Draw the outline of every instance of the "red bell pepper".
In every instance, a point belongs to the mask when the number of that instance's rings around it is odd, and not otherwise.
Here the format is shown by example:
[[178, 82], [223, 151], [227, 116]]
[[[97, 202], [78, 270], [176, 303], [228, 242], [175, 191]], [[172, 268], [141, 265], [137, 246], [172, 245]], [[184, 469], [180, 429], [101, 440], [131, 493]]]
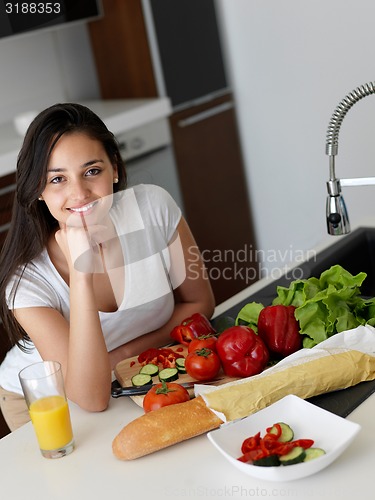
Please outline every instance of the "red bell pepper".
[[289, 306], [281, 305], [274, 305], [263, 308], [260, 312], [258, 320], [258, 334], [266, 344], [270, 352], [279, 356], [285, 357], [302, 348], [302, 336], [299, 332], [300, 329], [299, 324], [294, 315], [295, 307], [290, 305]]
[[186, 345], [189, 345], [190, 341], [194, 339], [204, 335], [215, 334], [216, 332], [209, 321], [206, 316], [200, 313], [195, 313], [190, 317], [183, 320], [181, 324], [173, 329], [170, 334], [171, 338], [179, 343]]
[[259, 336], [251, 329], [245, 326], [234, 326], [221, 333], [216, 344], [218, 354], [221, 360], [225, 374], [231, 377], [248, 377], [260, 373], [264, 369], [268, 362], [269, 358], [269, 353], [267, 347]]
[[[147, 364], [161, 364], [165, 368], [174, 368], [176, 365], [176, 359], [179, 358], [184, 357], [183, 355], [169, 348], [149, 348], [140, 354], [137, 359], [139, 363], [143, 366]], [[129, 366], [133, 366], [132, 364]]]
[[[242, 455], [237, 459], [246, 463], [251, 463], [255, 461], [266, 457], [275, 455], [278, 456], [282, 456], [287, 454], [295, 447], [300, 447], [307, 449], [313, 446], [315, 440], [309, 439], [301, 439], [285, 442], [279, 440], [281, 433], [281, 427], [279, 423], [277, 423], [266, 429], [266, 433], [262, 438], [259, 432], [253, 436], [247, 438], [242, 442], [241, 451]], [[276, 427], [278, 431], [276, 434], [271, 432], [271, 429]]]

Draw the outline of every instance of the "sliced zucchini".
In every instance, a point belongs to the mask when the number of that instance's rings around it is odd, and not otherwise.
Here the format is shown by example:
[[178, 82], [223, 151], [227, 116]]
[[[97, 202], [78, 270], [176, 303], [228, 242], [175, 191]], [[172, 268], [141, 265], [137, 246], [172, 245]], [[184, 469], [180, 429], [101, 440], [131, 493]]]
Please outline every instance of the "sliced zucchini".
[[303, 462], [306, 455], [306, 453], [305, 449], [299, 446], [297, 446], [291, 450], [288, 454], [279, 457], [279, 458], [281, 465], [291, 465]]
[[160, 381], [171, 382], [178, 379], [178, 369], [176, 368], [165, 368], [159, 372], [159, 377]]
[[278, 455], [270, 455], [253, 461], [252, 464], [256, 466], [267, 466], [265, 467], [272, 466], [280, 466], [280, 460]]
[[185, 362], [185, 358], [177, 358], [176, 361], [176, 368], [177, 368], [179, 373], [183, 374], [186, 373]]
[[142, 387], [148, 385], [152, 385], [152, 379], [150, 375], [148, 374], [144, 374], [138, 373], [131, 378], [132, 385], [138, 387]]
[[141, 368], [141, 369], [139, 373], [142, 374], [146, 374], [151, 376], [151, 377], [155, 376], [159, 373], [159, 369], [158, 366], [152, 363], [150, 363], [145, 365]]
[[314, 448], [312, 447], [305, 450], [305, 457], [303, 461], [306, 462], [312, 460], [321, 456], [325, 454], [326, 453], [325, 450], [324, 450], [320, 448]]
[[[279, 438], [278, 437], [278, 441], [283, 442], [287, 442], [292, 441], [294, 437], [294, 433], [291, 427], [287, 424], [283, 422], [278, 422], [281, 428], [281, 434]], [[276, 426], [274, 425], [270, 431], [270, 433], [274, 434], [278, 434], [278, 431]]]

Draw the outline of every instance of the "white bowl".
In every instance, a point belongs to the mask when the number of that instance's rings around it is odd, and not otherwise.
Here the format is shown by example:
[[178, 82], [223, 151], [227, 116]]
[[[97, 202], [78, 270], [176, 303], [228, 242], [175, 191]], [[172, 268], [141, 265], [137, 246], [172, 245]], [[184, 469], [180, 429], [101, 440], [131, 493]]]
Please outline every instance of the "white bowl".
[[[243, 472], [256, 478], [272, 481], [288, 481], [302, 478], [316, 473], [331, 464], [348, 446], [353, 440], [361, 428], [359, 424], [352, 422], [318, 407], [294, 395], [289, 395], [266, 408], [244, 419], [223, 425], [218, 429], [208, 433], [208, 437], [212, 444], [236, 467]], [[295, 439], [314, 439], [314, 447], [319, 447], [327, 451], [325, 455], [307, 462], [285, 466], [256, 466], [239, 461], [238, 458], [241, 454], [241, 446], [244, 439], [253, 435], [260, 431], [263, 436], [266, 428], [281, 420], [290, 425], [294, 431]]]

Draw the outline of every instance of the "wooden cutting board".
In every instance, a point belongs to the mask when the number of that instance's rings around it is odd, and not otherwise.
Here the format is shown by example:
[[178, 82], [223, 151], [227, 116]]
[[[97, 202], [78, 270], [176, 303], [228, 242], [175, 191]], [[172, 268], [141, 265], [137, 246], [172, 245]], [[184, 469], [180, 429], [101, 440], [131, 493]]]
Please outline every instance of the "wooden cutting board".
[[[133, 356], [135, 357], [128, 358], [118, 363], [115, 367], [114, 371], [116, 378], [122, 387], [130, 386], [132, 385], [131, 378], [139, 372], [142, 366], [140, 364], [137, 360], [138, 356]], [[219, 385], [224, 384], [230, 381], [236, 380], [235, 378], [227, 377], [221, 369], [217, 377], [215, 378], [221, 378], [211, 385]], [[188, 353], [187, 346], [179, 344], [169, 347], [186, 358]], [[177, 383], [190, 382], [195, 380], [187, 374], [179, 374], [179, 378], [175, 382]], [[144, 395], [140, 396], [130, 396], [139, 406], [143, 406], [143, 401]], [[189, 393], [192, 398], [194, 395], [194, 389], [189, 389]], [[154, 383], [159, 383], [158, 375], [153, 378]]]

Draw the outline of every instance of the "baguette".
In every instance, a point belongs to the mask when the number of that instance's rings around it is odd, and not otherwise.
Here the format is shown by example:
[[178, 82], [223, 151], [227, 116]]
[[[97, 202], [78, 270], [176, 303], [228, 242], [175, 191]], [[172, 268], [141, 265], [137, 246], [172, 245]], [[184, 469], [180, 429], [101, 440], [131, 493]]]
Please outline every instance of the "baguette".
[[132, 421], [123, 428], [113, 441], [112, 448], [114, 455], [121, 460], [132, 460], [152, 453], [177, 443], [199, 435], [219, 427], [224, 422], [214, 414], [207, 406], [202, 398], [199, 396], [184, 403], [175, 404], [163, 407], [145, 414]]

